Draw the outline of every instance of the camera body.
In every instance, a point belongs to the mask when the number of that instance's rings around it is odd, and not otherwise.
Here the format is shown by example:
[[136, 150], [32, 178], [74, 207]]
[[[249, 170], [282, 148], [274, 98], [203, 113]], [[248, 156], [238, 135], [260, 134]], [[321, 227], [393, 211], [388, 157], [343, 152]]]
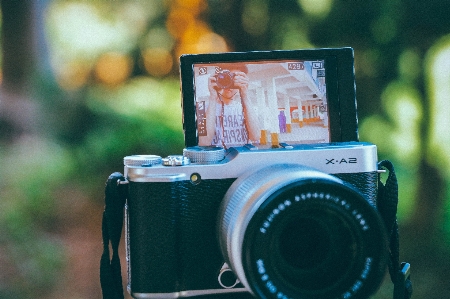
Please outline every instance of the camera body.
[[218, 89], [231, 89], [235, 88], [234, 85], [234, 81], [235, 73], [231, 72], [228, 70], [223, 70], [213, 76], [215, 77]]
[[164, 159], [157, 156], [130, 156], [125, 158], [125, 175], [129, 183], [129, 193], [126, 208], [126, 242], [130, 292], [134, 298], [171, 298], [238, 293], [266, 298], [297, 298], [301, 295], [313, 298], [362, 298], [377, 288], [383, 276], [386, 264], [386, 238], [383, 225], [376, 209], [377, 183], [377, 154], [375, 145], [360, 142], [297, 145], [272, 149], [258, 149], [251, 145], [227, 149], [211, 147], [185, 148], [183, 156], [170, 156]]

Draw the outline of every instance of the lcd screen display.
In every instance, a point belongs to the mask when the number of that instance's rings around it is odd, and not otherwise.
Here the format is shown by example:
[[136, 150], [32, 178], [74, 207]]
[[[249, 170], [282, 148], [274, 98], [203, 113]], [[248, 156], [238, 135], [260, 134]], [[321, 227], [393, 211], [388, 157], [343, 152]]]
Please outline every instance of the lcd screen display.
[[321, 49], [285, 50], [192, 54], [180, 55], [180, 75], [183, 116], [183, 127], [186, 147], [199, 146], [218, 146], [226, 148], [244, 146], [253, 150], [272, 148], [285, 148], [290, 145], [358, 141], [358, 129], [353, 49], [349, 48], [329, 48]]
[[330, 132], [327, 96], [326, 68], [325, 60], [269, 60], [261, 61], [198, 63], [193, 64], [194, 92], [198, 141], [198, 146], [220, 146], [225, 148], [250, 144], [260, 147], [273, 147], [282, 143], [293, 144], [330, 142]]

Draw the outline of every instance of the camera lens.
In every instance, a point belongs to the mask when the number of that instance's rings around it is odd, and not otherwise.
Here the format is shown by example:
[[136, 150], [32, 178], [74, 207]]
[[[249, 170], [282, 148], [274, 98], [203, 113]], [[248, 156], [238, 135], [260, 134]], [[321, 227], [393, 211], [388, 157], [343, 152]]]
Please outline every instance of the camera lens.
[[219, 214], [219, 239], [222, 252], [227, 262], [244, 285], [256, 296], [263, 298], [366, 298], [376, 290], [381, 282], [386, 267], [387, 237], [378, 212], [364, 197], [359, 191], [333, 176], [299, 165], [274, 165], [256, 172], [249, 173], [237, 179], [226, 193]]

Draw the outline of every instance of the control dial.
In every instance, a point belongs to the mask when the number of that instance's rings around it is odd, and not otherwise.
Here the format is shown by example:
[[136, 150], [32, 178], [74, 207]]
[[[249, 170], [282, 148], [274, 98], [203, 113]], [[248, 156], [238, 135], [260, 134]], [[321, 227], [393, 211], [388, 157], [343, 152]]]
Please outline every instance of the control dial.
[[162, 159], [160, 156], [154, 155], [133, 155], [131, 156], [126, 156], [124, 159], [124, 165], [127, 166], [143, 167], [157, 165], [162, 163]]
[[226, 152], [224, 148], [211, 146], [196, 146], [194, 147], [188, 147], [183, 150], [183, 156], [188, 157], [192, 163], [207, 164], [212, 164], [217, 163], [224, 159]]

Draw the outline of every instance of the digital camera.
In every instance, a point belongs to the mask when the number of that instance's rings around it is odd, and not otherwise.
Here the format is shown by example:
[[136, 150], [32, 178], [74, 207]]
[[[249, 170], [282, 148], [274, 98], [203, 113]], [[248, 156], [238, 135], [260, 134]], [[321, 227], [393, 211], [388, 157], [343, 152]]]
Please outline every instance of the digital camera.
[[216, 78], [216, 82], [218, 89], [230, 89], [234, 88], [234, 78], [235, 74], [234, 73], [229, 71], [230, 70], [224, 70], [222, 71], [221, 71], [214, 76]]
[[[124, 158], [124, 174], [129, 184], [126, 208], [126, 239], [129, 291], [134, 298], [173, 298], [198, 296], [236, 298], [367, 298], [379, 287], [386, 269], [388, 247], [387, 234], [376, 206], [377, 188], [377, 151], [375, 145], [358, 141], [352, 48], [186, 55], [180, 57], [182, 89], [183, 121], [186, 146], [182, 154], [165, 157], [154, 155], [133, 155]], [[249, 84], [229, 101], [232, 108], [218, 95], [208, 93], [208, 78], [216, 75], [216, 65], [230, 64], [230, 70], [236, 61], [247, 65]], [[250, 130], [250, 126], [258, 128], [258, 138], [239, 142], [235, 137], [242, 130]], [[216, 147], [204, 139], [210, 133], [229, 140]]]
[[261, 298], [361, 298], [357, 294], [370, 294], [379, 284], [385, 269], [386, 238], [383, 225], [375, 208], [377, 181], [376, 147], [369, 143], [300, 145], [289, 148], [254, 150], [244, 147], [230, 149], [226, 152], [219, 148], [186, 148], [183, 156], [171, 156], [165, 159], [154, 156], [131, 156], [125, 158], [125, 170], [129, 185], [127, 208], [127, 233], [130, 291], [135, 298], [170, 298], [241, 292], [249, 292]]

